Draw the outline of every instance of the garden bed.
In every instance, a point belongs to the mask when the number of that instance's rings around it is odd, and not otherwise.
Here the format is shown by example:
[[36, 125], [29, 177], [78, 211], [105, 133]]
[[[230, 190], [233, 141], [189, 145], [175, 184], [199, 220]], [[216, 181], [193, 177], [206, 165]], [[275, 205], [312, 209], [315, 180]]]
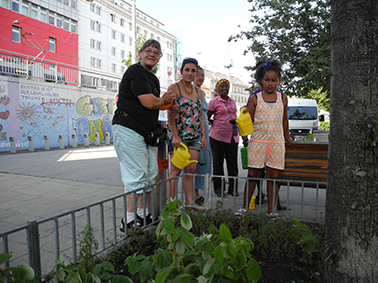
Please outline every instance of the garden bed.
[[[254, 216], [248, 213], [241, 219], [235, 217], [231, 211], [219, 209], [215, 211], [188, 212], [193, 225], [190, 231], [198, 237], [204, 234], [212, 234], [212, 240], [215, 246], [220, 244], [219, 230], [222, 223], [228, 227], [234, 239], [240, 236], [251, 240], [254, 245], [251, 255], [259, 263], [261, 270], [260, 283], [269, 282], [323, 282], [324, 259], [323, 255], [324, 243], [324, 225], [316, 222], [302, 223], [295, 220], [270, 219], [263, 215]], [[140, 229], [130, 231], [128, 240], [126, 244], [112, 251], [107, 258], [115, 267], [117, 273], [131, 277], [124, 260], [138, 252], [147, 256], [152, 255], [157, 248], [166, 249], [168, 243], [163, 237], [158, 238], [153, 227], [144, 230]]]

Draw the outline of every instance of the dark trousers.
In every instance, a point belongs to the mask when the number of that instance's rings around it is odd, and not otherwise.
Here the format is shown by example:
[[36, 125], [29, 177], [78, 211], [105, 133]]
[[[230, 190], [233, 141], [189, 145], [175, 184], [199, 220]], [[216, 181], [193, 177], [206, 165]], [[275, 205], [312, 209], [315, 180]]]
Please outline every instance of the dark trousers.
[[[238, 154], [238, 144], [232, 139], [230, 143], [218, 141], [210, 137], [210, 141], [213, 160], [213, 175], [224, 175], [223, 159], [226, 159], [226, 161], [228, 176], [238, 176], [238, 160], [237, 162]], [[213, 178], [214, 185], [214, 189], [215, 193], [222, 193], [222, 189], [221, 185], [222, 179], [218, 177]], [[229, 178], [229, 187], [228, 192], [231, 193], [238, 190], [238, 184], [237, 180], [233, 178]]]

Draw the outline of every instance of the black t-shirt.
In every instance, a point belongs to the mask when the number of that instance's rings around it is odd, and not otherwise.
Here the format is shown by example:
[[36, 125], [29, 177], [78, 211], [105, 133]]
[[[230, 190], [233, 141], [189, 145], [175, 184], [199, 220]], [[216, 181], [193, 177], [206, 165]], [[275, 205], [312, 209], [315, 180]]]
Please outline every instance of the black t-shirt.
[[[129, 67], [123, 76], [119, 88], [117, 108], [127, 113], [136, 120], [148, 131], [153, 131], [157, 126], [158, 121], [159, 109], [151, 110], [144, 107], [138, 98], [139, 95], [153, 93], [156, 97], [160, 97], [160, 86], [158, 78], [154, 74], [147, 71], [139, 62]], [[129, 128], [132, 128], [129, 121], [126, 120], [116, 112], [113, 118], [113, 124], [119, 124]]]

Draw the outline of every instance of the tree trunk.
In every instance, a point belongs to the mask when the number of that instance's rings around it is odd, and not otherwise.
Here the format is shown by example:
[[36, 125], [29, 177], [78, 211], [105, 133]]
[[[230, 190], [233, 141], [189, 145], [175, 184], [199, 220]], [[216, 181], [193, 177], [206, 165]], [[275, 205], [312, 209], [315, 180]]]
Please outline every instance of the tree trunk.
[[326, 200], [326, 244], [328, 248], [326, 253], [325, 282], [378, 282], [378, 148], [371, 144], [374, 138], [373, 129], [378, 127], [378, 123], [365, 117], [378, 114], [378, 0], [331, 0], [332, 44], [331, 43], [332, 61], [331, 100], [331, 118], [329, 150], [328, 186]]

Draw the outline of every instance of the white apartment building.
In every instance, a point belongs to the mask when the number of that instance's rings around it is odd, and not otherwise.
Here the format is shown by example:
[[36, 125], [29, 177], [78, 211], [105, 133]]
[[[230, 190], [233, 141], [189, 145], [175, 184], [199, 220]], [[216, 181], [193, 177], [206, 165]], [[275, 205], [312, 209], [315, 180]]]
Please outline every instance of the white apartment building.
[[245, 90], [249, 87], [243, 83], [239, 78], [231, 76], [226, 75], [221, 73], [209, 71], [210, 70], [205, 70], [205, 76], [204, 85], [210, 89], [206, 97], [208, 100], [213, 98], [213, 95], [216, 83], [221, 79], [227, 79], [230, 81], [230, 85], [229, 96], [235, 100], [236, 104], [240, 107], [246, 105], [248, 99], [250, 94], [249, 90]]
[[[127, 67], [121, 61], [127, 58], [132, 49], [132, 27], [133, 23], [132, 16], [132, 5], [125, 1], [121, 0], [107, 0], [85, 1], [78, 1], [79, 17], [78, 31], [79, 37], [79, 67], [89, 72], [93, 72], [93, 76], [89, 75], [88, 77], [82, 79], [87, 81], [92, 79], [92, 84], [97, 87], [115, 88], [113, 84], [118, 84]], [[177, 38], [162, 29], [163, 24], [154, 18], [144, 13], [143, 11], [136, 9], [136, 37], [142, 34], [148, 39], [152, 38], [158, 40], [161, 44], [163, 56], [160, 60], [156, 74], [160, 81], [161, 87], [163, 92], [175, 80], [174, 76], [176, 72], [175, 67], [175, 50]], [[111, 80], [105, 79], [99, 79], [99, 75], [110, 76]]]

